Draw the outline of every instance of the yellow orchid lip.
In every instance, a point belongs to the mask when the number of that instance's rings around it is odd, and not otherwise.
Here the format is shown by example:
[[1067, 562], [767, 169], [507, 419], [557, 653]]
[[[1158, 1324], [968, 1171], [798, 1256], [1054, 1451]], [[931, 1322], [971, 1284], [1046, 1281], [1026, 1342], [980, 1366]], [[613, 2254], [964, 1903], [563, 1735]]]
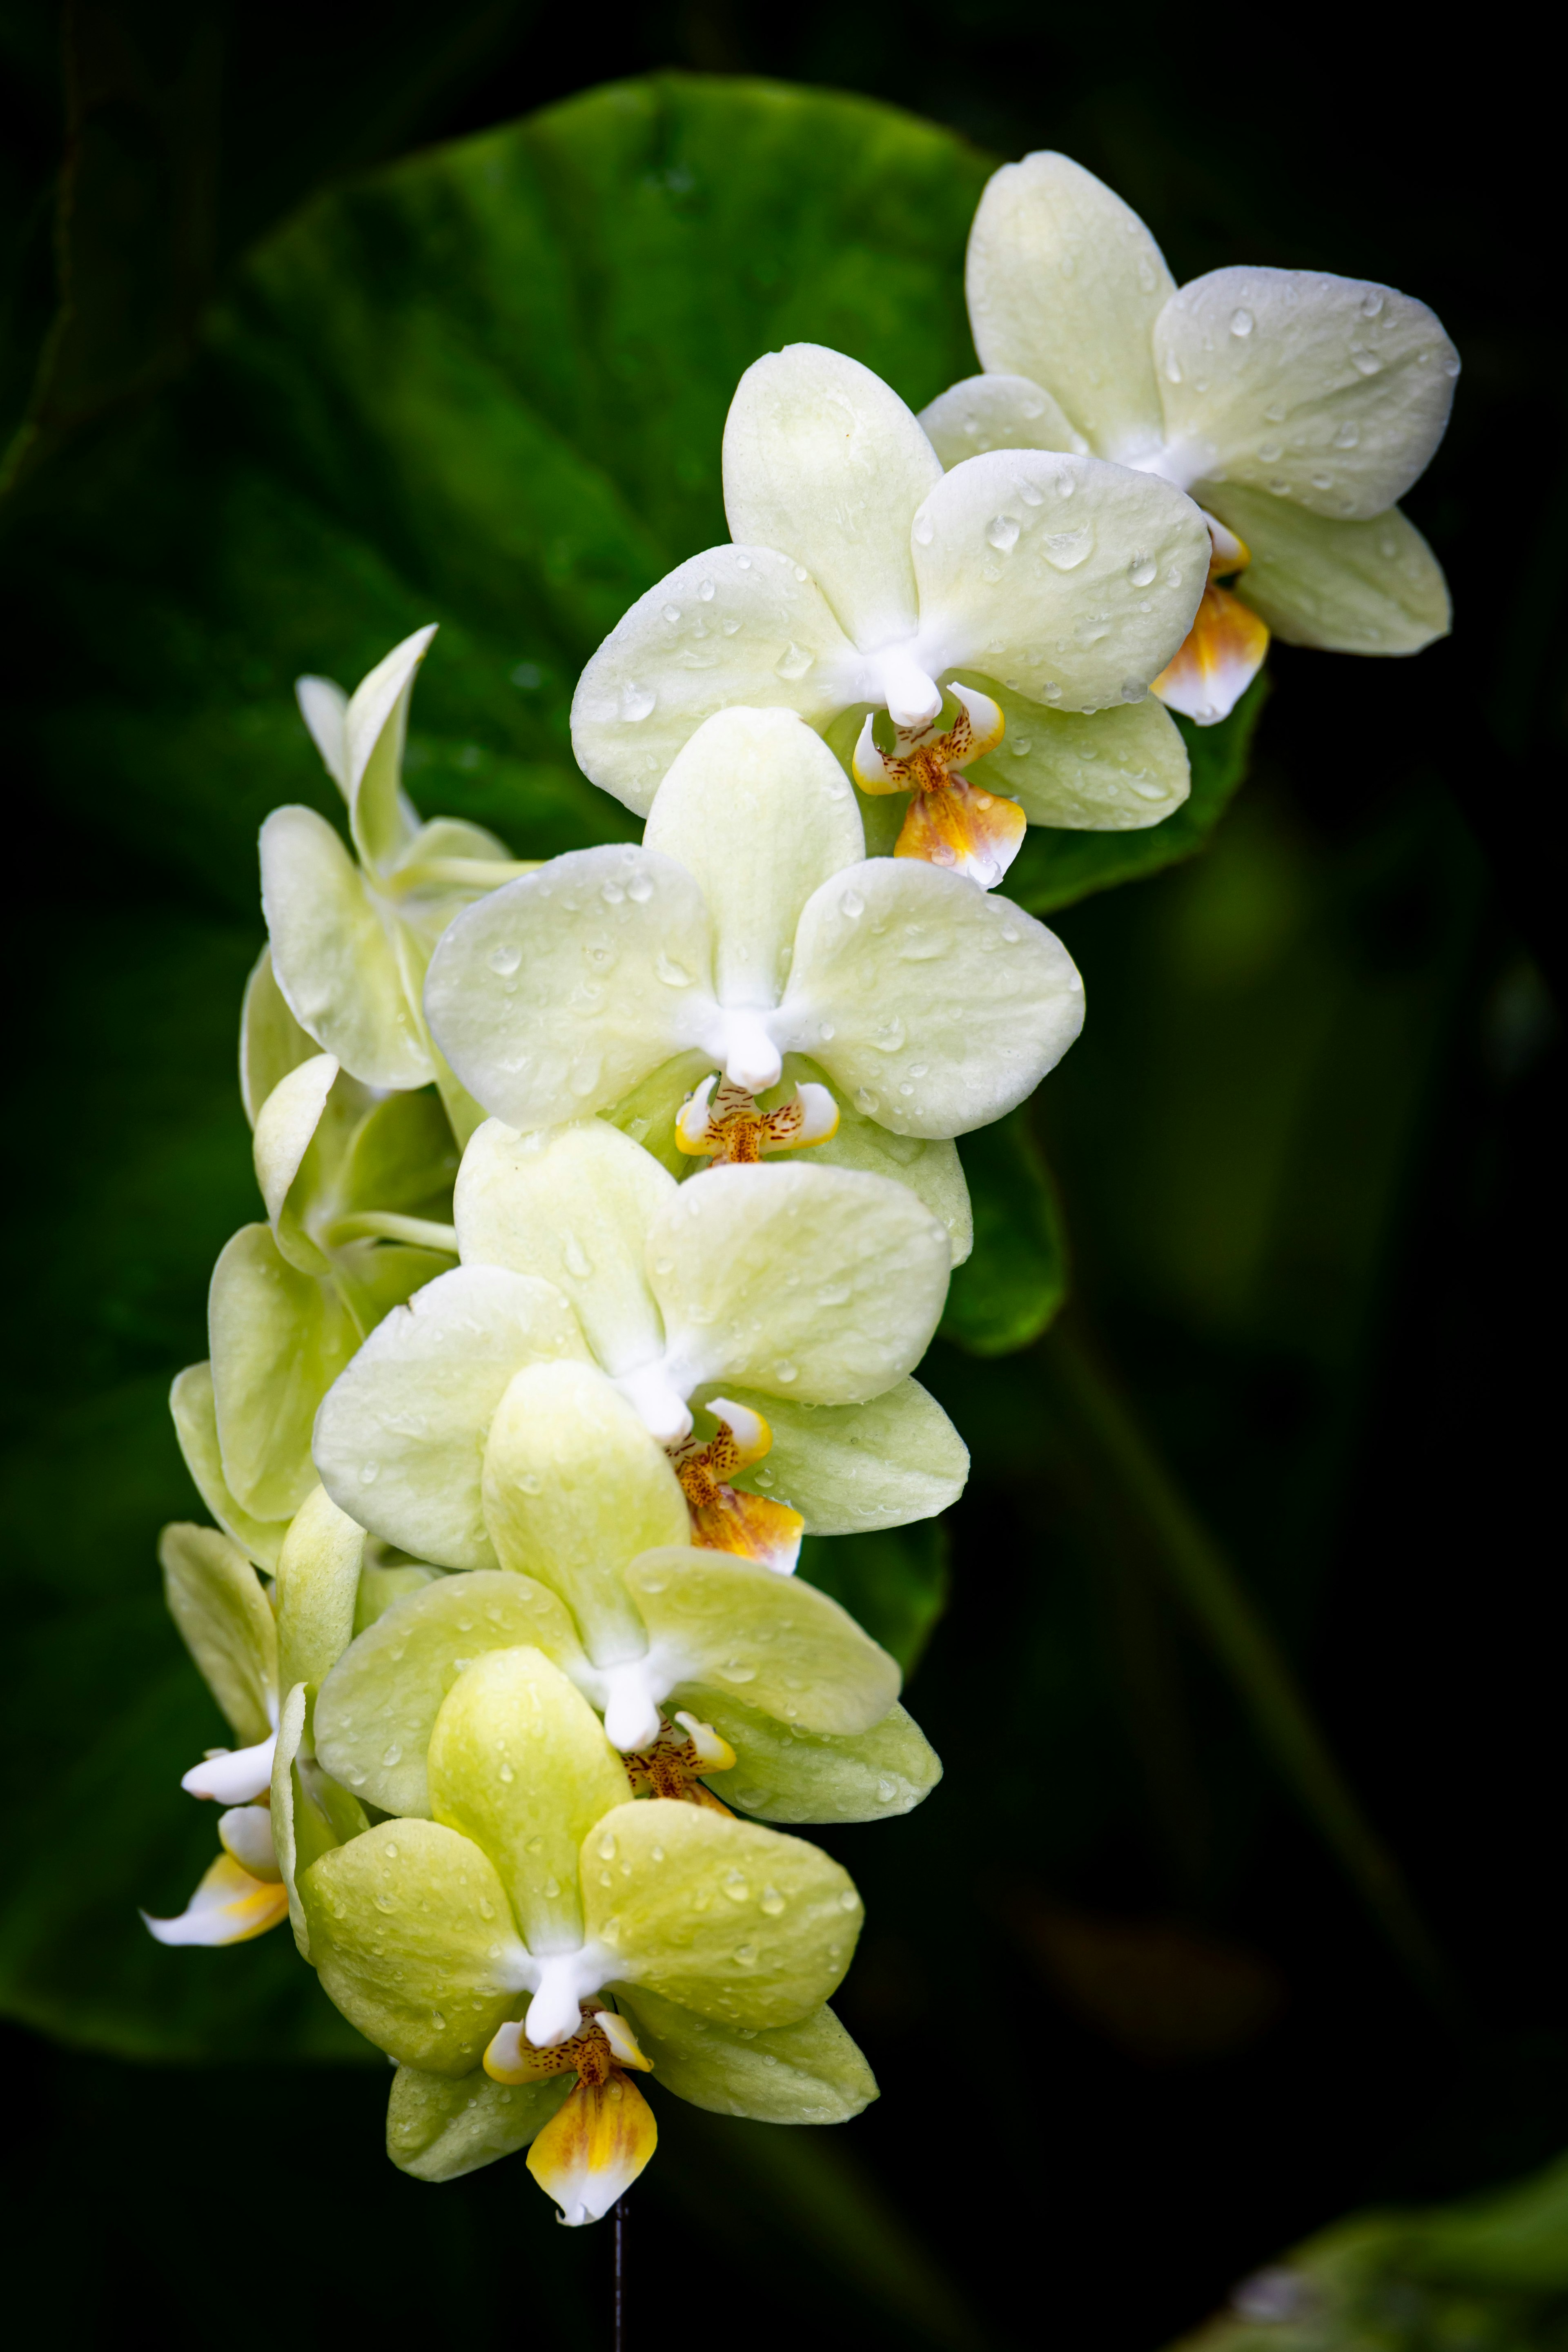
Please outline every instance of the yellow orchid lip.
[[683, 1104], [676, 1120], [676, 1140], [680, 1150], [691, 1157], [709, 1157], [713, 1165], [754, 1164], [765, 1154], [806, 1147], [829, 1139], [839, 1124], [838, 1108], [828, 1087], [810, 1081], [796, 1085], [793, 1100], [766, 1112], [760, 1110], [755, 1095], [726, 1077], [708, 1077]]
[[856, 782], [866, 792], [879, 794], [908, 792], [912, 798], [894, 850], [895, 856], [916, 858], [963, 875], [987, 889], [998, 884], [1017, 853], [1027, 826], [1024, 812], [1015, 801], [971, 783], [963, 770], [998, 747], [1006, 723], [999, 705], [977, 690], [953, 684], [949, 689], [961, 707], [952, 726], [938, 735], [929, 728], [900, 732], [900, 749], [885, 755], [875, 741], [872, 717], [866, 719], [851, 763]]
[[483, 2066], [493, 2080], [512, 2085], [569, 2072], [578, 2076], [572, 2093], [531, 2145], [526, 2161], [531, 2173], [560, 2207], [562, 2221], [574, 2227], [603, 2217], [642, 2171], [657, 2148], [657, 2126], [651, 2109], [625, 2070], [653, 2071], [626, 2019], [596, 2001], [588, 2000], [582, 2031], [556, 2047], [534, 2049], [516, 2021], [501, 2026], [484, 2053]]
[[737, 1761], [734, 1749], [713, 1728], [686, 1711], [679, 1711], [674, 1725], [663, 1724], [658, 1738], [644, 1748], [623, 1752], [622, 1760], [635, 1792], [660, 1799], [694, 1803], [731, 1818], [731, 1810], [702, 1783], [706, 1774], [731, 1769]]
[[1205, 590], [1192, 629], [1173, 660], [1153, 682], [1151, 689], [1163, 702], [1201, 724], [1213, 724], [1227, 716], [1263, 663], [1270, 638], [1267, 625], [1231, 592], [1211, 582]]
[[687, 1500], [695, 1546], [752, 1559], [782, 1574], [793, 1573], [805, 1528], [804, 1517], [786, 1505], [735, 1489], [728, 1481], [765, 1456], [772, 1445], [772, 1434], [761, 1414], [726, 1399], [712, 1399], [706, 1409], [718, 1423], [718, 1434], [704, 1445], [692, 1435], [669, 1454]]
[[245, 1941], [268, 1931], [288, 1916], [288, 1893], [280, 1878], [263, 1879], [253, 1875], [226, 1850], [207, 1869], [182, 1915], [160, 1919], [142, 1912], [143, 1922], [156, 1940], [167, 1946], [222, 1947]]

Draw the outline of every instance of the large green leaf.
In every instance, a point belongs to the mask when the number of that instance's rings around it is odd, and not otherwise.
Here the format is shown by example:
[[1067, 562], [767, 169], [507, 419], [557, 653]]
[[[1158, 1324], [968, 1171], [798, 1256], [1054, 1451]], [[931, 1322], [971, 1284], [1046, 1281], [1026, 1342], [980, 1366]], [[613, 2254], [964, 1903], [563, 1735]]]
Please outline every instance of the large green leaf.
[[[205, 1280], [221, 1243], [257, 1211], [233, 1070], [240, 984], [258, 940], [254, 832], [272, 804], [334, 797], [291, 704], [291, 677], [309, 668], [353, 681], [414, 625], [443, 624], [416, 699], [407, 781], [423, 811], [478, 817], [535, 856], [633, 830], [627, 813], [584, 784], [570, 761], [566, 711], [579, 667], [629, 601], [677, 560], [725, 535], [718, 474], [721, 424], [738, 374], [765, 349], [807, 338], [852, 351], [919, 404], [973, 365], [962, 299], [962, 247], [986, 164], [952, 135], [881, 107], [828, 94], [675, 78], [608, 89], [382, 173], [311, 206], [246, 265], [181, 385], [40, 469], [15, 514], [5, 561], [21, 689], [9, 714], [34, 789], [99, 844], [88, 898], [40, 911], [29, 953], [50, 976], [28, 1133], [63, 1140], [14, 1279], [32, 1339], [11, 1360], [10, 1672], [22, 1679], [5, 1713], [15, 1785], [43, 1788], [12, 1848], [0, 2001], [56, 2032], [142, 2056], [326, 2053], [353, 2046], [281, 1934], [226, 1952], [164, 1952], [143, 1936], [134, 1908], [178, 1909], [210, 1853], [214, 1822], [176, 1780], [223, 1728], [157, 1603], [157, 1523], [194, 1511], [163, 1404], [168, 1376], [203, 1353]], [[806, 1566], [909, 1664], [935, 1620], [944, 1585], [941, 1537], [931, 1527], [815, 1548]], [[201, 906], [196, 917], [147, 896], [152, 877]]]
[[952, 1277], [939, 1335], [976, 1355], [1005, 1355], [1029, 1344], [1047, 1328], [1068, 1295], [1067, 1237], [1054, 1182], [1030, 1130], [1027, 1107], [1022, 1107], [1007, 1118], [963, 1138], [959, 1149], [973, 1211], [974, 1239], [972, 1255]]

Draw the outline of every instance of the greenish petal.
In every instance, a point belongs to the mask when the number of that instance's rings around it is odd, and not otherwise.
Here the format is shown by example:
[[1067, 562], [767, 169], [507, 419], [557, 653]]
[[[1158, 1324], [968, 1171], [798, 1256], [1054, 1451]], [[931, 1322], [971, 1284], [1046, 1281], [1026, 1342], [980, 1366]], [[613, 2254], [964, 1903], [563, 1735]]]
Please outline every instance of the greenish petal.
[[351, 1074], [369, 1085], [396, 1088], [423, 1087], [434, 1074], [421, 1021], [407, 992], [395, 919], [373, 892], [331, 825], [308, 808], [294, 806], [273, 811], [261, 830], [263, 898], [277, 982], [297, 1019]]
[[465, 1154], [455, 1193], [455, 1215], [465, 1265], [479, 1262], [549, 1280], [573, 1303], [595, 1357], [611, 1374], [658, 1353], [665, 1337], [645, 1268], [649, 1228], [675, 1189], [655, 1160], [603, 1120], [589, 1118], [545, 1135], [521, 1137], [494, 1119], [478, 1131]]
[[642, 1988], [731, 2027], [773, 2028], [805, 2018], [828, 1999], [847, 1969], [862, 1916], [858, 1895], [842, 1868], [806, 1842], [683, 1802], [654, 1799], [619, 1807], [598, 1822], [584, 1859], [584, 1898], [589, 1933], [616, 1956], [616, 1985]]
[[274, 1596], [277, 1622], [279, 1687], [288, 1691], [298, 1683], [318, 1687], [352, 1642], [365, 1540], [364, 1529], [338, 1508], [320, 1486], [306, 1499], [292, 1522], [279, 1554]]
[[598, 1115], [643, 1148], [679, 1182], [693, 1171], [692, 1157], [682, 1151], [675, 1138], [675, 1121], [681, 1106], [704, 1077], [718, 1067], [714, 1056], [696, 1048], [668, 1060], [620, 1100]]
[[242, 1747], [263, 1742], [272, 1731], [278, 1688], [278, 1643], [273, 1613], [254, 1567], [242, 1550], [222, 1533], [186, 1523], [174, 1523], [163, 1529], [158, 1547], [166, 1604], [186, 1646]]
[[382, 1211], [449, 1222], [451, 1192], [460, 1157], [437, 1093], [427, 1088], [391, 1095], [367, 1111], [351, 1139], [339, 1181], [342, 1211]]
[[681, 1693], [682, 1706], [712, 1727], [735, 1749], [737, 1763], [731, 1770], [711, 1776], [709, 1785], [722, 1801], [747, 1814], [794, 1826], [835, 1822], [866, 1822], [901, 1816], [925, 1799], [942, 1778], [942, 1764], [914, 1721], [898, 1703], [870, 1730], [837, 1737], [816, 1735], [784, 1723], [724, 1691], [686, 1686]]
[[685, 1495], [664, 1451], [606, 1377], [592, 1365], [564, 1363], [532, 1367], [515, 1375], [498, 1409], [485, 1449], [484, 1490], [487, 1526], [502, 1566], [537, 1579], [559, 1594], [572, 1611], [592, 1657], [604, 1662], [638, 1655], [647, 1643], [642, 1621], [627, 1591], [623, 1571], [639, 1552], [689, 1541], [689, 1521]]
[[369, 1819], [360, 1802], [331, 1777], [311, 1754], [311, 1711], [310, 1693], [301, 1682], [287, 1691], [280, 1711], [271, 1778], [270, 1815], [274, 1853], [288, 1893], [290, 1922], [297, 1946], [303, 1958], [311, 1959], [308, 1918], [299, 1891], [299, 1877], [316, 1860], [369, 1830]]
[[736, 1486], [789, 1505], [803, 1514], [808, 1534], [829, 1536], [869, 1531], [936, 1516], [962, 1493], [968, 1473], [968, 1450], [945, 1412], [919, 1382], [908, 1378], [864, 1404], [806, 1406], [731, 1386], [723, 1392], [762, 1412], [773, 1434], [773, 1447], [765, 1458], [733, 1480]]
[[356, 1637], [367, 1631], [396, 1602], [423, 1591], [442, 1579], [445, 1572], [417, 1564], [387, 1566], [368, 1563], [362, 1568], [355, 1601], [353, 1632]]
[[456, 2079], [402, 2064], [395, 2077], [387, 2111], [386, 2147], [388, 2157], [402, 2170], [421, 2181], [442, 2182], [458, 2179], [527, 2147], [568, 2097], [577, 2079], [570, 2071], [510, 2086], [495, 2082], [481, 2070]]
[[361, 2032], [403, 2063], [452, 2076], [472, 2073], [499, 2026], [518, 2010], [520, 1993], [532, 1971], [514, 1927], [504, 1887], [488, 1856], [469, 1840], [434, 1822], [402, 1820], [382, 1823], [314, 1861], [298, 1879], [313, 1959], [329, 1997]]
[[188, 1367], [174, 1378], [170, 1393], [170, 1408], [184, 1464], [204, 1502], [221, 1528], [261, 1569], [273, 1571], [289, 1521], [287, 1517], [262, 1521], [245, 1510], [227, 1487], [219, 1444], [211, 1364], [205, 1362]]
[[851, 2119], [879, 2095], [876, 2079], [854, 2042], [826, 2005], [797, 2022], [762, 2030], [737, 2029], [700, 2016], [644, 1987], [616, 1991], [644, 2053], [653, 2062], [655, 2083], [700, 2108], [778, 2124], [835, 2124]]
[[340, 1506], [410, 1557], [452, 1569], [494, 1568], [496, 1558], [484, 1525], [480, 1484], [485, 1433], [513, 1374], [531, 1361], [586, 1354], [571, 1305], [552, 1286], [488, 1265], [458, 1266], [426, 1285], [375, 1328], [322, 1402], [314, 1433], [315, 1462], [322, 1482]]
[[1184, 738], [1167, 709], [1153, 696], [1087, 714], [1056, 709], [1031, 700], [976, 671], [963, 671], [959, 679], [993, 698], [1004, 711], [1006, 731], [996, 751], [973, 762], [966, 772], [974, 786], [1017, 799], [1032, 824], [1106, 832], [1137, 830], [1159, 824], [1187, 799], [1190, 788], [1190, 765]]
[[405, 1305], [415, 1293], [453, 1269], [455, 1254], [394, 1240], [366, 1239], [342, 1244], [332, 1253], [332, 1277], [341, 1298], [351, 1312], [362, 1335], [374, 1330], [395, 1307]]
[[760, 1099], [766, 1108], [789, 1098], [795, 1081], [826, 1084], [838, 1105], [839, 1125], [834, 1136], [803, 1152], [801, 1164], [816, 1167], [837, 1167], [876, 1175], [905, 1185], [947, 1229], [953, 1267], [965, 1262], [973, 1244], [973, 1224], [967, 1187], [956, 1146], [949, 1139], [900, 1135], [859, 1110], [843, 1089], [832, 1087], [826, 1069], [804, 1055], [786, 1055], [782, 1086]]
[[358, 684], [343, 713], [343, 783], [355, 846], [365, 867], [374, 874], [384, 873], [408, 847], [418, 824], [401, 790], [401, 775], [410, 700], [420, 664], [437, 631], [428, 625], [404, 639]]
[[269, 947], [264, 948], [247, 980], [242, 1005], [239, 1063], [240, 1090], [247, 1118], [254, 1129], [263, 1104], [279, 1082], [299, 1065], [312, 1058], [320, 1050], [315, 1040], [300, 1025], [277, 983]]
[[1414, 653], [1449, 632], [1452, 611], [1444, 573], [1426, 541], [1396, 507], [1369, 520], [1331, 520], [1265, 491], [1205, 484], [1203, 499], [1247, 544], [1253, 561], [1234, 584], [1237, 592], [1285, 642], [1325, 650], [1384, 656]]
[[300, 1272], [283, 1258], [267, 1224], [243, 1226], [226, 1246], [214, 1270], [209, 1295], [208, 1318], [217, 1427], [226, 1483], [245, 1508], [259, 1518], [290, 1517], [317, 1481], [310, 1461], [310, 1431], [320, 1401], [355, 1351], [359, 1334], [331, 1286]]
[[564, 1666], [581, 1663], [581, 1652], [571, 1619], [556, 1596], [525, 1577], [493, 1570], [440, 1579], [392, 1603], [348, 1648], [324, 1681], [316, 1702], [314, 1727], [318, 1756], [335, 1779], [387, 1813], [429, 1816], [431, 1810], [426, 1752], [439, 1707], [461, 1674], [486, 1652], [528, 1644]]
[[498, 1868], [528, 1947], [536, 1956], [574, 1949], [584, 1940], [578, 1858], [583, 1842], [600, 1817], [627, 1801], [630, 1784], [595, 1713], [568, 1678], [537, 1649], [522, 1646], [488, 1653], [462, 1673], [441, 1706], [432, 1730], [426, 1762], [435, 1818], [481, 1845]]
[[364, 1116], [368, 1091], [342, 1074], [335, 1058], [323, 1053], [302, 1063], [282, 1078], [264, 1103], [256, 1122], [253, 1149], [257, 1180], [279, 1250], [300, 1271], [320, 1275], [330, 1271], [330, 1257], [311, 1229], [317, 1210], [331, 1206], [337, 1169], [355, 1124]]
[[811, 1586], [728, 1553], [673, 1549], [646, 1552], [626, 1570], [626, 1584], [638, 1604], [656, 1651], [680, 1667], [680, 1683], [712, 1684], [743, 1696], [747, 1705], [815, 1731], [840, 1734], [865, 1730], [881, 1718], [898, 1697], [900, 1678], [896, 1663], [868, 1637], [838, 1604]]

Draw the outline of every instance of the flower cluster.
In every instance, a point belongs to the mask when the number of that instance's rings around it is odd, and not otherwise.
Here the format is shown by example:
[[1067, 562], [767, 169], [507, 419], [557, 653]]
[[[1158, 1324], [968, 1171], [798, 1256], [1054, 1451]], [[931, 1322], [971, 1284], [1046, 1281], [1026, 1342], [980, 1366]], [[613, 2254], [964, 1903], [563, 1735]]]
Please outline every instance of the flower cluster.
[[1142, 225], [1076, 165], [1036, 156], [993, 180], [974, 226], [969, 283], [984, 373], [916, 415], [853, 359], [807, 344], [761, 359], [740, 381], [724, 437], [730, 543], [695, 556], [635, 604], [586, 667], [574, 705], [574, 743], [587, 775], [647, 817], [643, 840], [521, 865], [476, 825], [415, 815], [400, 784], [409, 702], [431, 629], [400, 644], [353, 693], [303, 678], [300, 710], [344, 803], [353, 850], [310, 808], [279, 809], [260, 836], [268, 943], [245, 995], [240, 1071], [265, 1217], [233, 1236], [212, 1277], [209, 1361], [181, 1373], [171, 1398], [183, 1452], [216, 1528], [170, 1527], [161, 1547], [169, 1607], [237, 1743], [193, 1765], [184, 1787], [218, 1807], [219, 1853], [181, 1916], [147, 1923], [165, 1945], [236, 1943], [285, 1922], [331, 2000], [396, 2063], [387, 2146], [404, 2170], [444, 2180], [518, 2148], [572, 2223], [603, 2215], [653, 2153], [655, 2116], [635, 2076], [705, 2107], [778, 2122], [844, 2120], [876, 2095], [870, 2071], [828, 2005], [851, 1960], [861, 1907], [846, 1871], [793, 1831], [906, 1813], [940, 1778], [889, 1654], [795, 1568], [802, 1540], [895, 1527], [939, 1514], [963, 1487], [965, 1447], [916, 1373], [973, 1235], [956, 1139], [1022, 1104], [1078, 1035], [1084, 991], [1060, 941], [996, 889], [1028, 823], [1108, 829], [1159, 823], [1187, 792], [1185, 744], [1165, 705], [1213, 718], [1272, 627], [1321, 643], [1405, 650], [1442, 625], [1441, 578], [1392, 502], [1429, 456], [1449, 399], [1449, 349], [1426, 312], [1388, 291], [1271, 271], [1220, 272], [1177, 294]]

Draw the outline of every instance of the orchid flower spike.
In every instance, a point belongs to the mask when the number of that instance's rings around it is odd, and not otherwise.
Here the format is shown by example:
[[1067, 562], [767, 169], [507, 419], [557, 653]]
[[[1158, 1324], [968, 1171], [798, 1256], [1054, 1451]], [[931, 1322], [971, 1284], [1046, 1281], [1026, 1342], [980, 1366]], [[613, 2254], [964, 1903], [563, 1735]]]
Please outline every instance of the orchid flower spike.
[[[470, 2163], [534, 2142], [531, 2168], [574, 2224], [605, 2213], [654, 2153], [655, 2123], [626, 2072], [653, 2064], [679, 2095], [686, 2077], [728, 2091], [731, 2112], [747, 2113], [754, 2038], [805, 2031], [840, 2077], [851, 2072], [825, 2004], [847, 1969], [860, 1920], [859, 1898], [840, 1867], [803, 1842], [693, 1804], [633, 1799], [626, 1772], [584, 1698], [536, 1646], [519, 1643], [476, 1658], [444, 1697], [428, 1738], [429, 1817], [389, 1820], [315, 1859], [298, 1878], [312, 1956], [326, 1991], [353, 2023], [415, 2075], [414, 2093], [440, 2090], [430, 2077], [462, 2083], [471, 2108], [479, 2064], [501, 2091], [485, 2105], [490, 2145]], [[389, 2119], [389, 2146], [414, 2170], [430, 2148], [399, 2115], [399, 2082]], [[860, 2061], [861, 2105], [875, 2093]]]
[[[946, 1139], [998, 1118], [1026, 1097], [1071, 1044], [1083, 1021], [1083, 983], [1058, 939], [1006, 899], [984, 896], [957, 875], [915, 860], [866, 859], [858, 806], [836, 759], [801, 719], [787, 710], [733, 709], [711, 716], [678, 753], [654, 800], [642, 849], [616, 845], [569, 854], [480, 903], [455, 922], [433, 957], [426, 994], [431, 1026], [466, 1087], [508, 1125], [524, 1132], [611, 1108], [679, 1055], [701, 1054], [730, 1087], [752, 1098], [780, 1083], [785, 1054], [810, 1055], [840, 1097], [894, 1135]], [[826, 1125], [826, 1108], [818, 1094], [801, 1097], [803, 1124]], [[705, 1148], [693, 1114], [684, 1149]]]
[[[1186, 796], [1186, 758], [1177, 731], [1144, 697], [1185, 636], [1204, 587], [1209, 549], [1201, 517], [1177, 489], [1146, 473], [1135, 478], [1089, 456], [998, 447], [947, 473], [912, 414], [887, 385], [851, 358], [800, 343], [758, 361], [740, 381], [722, 448], [725, 501], [734, 542], [691, 557], [632, 607], [584, 669], [573, 708], [573, 744], [585, 773], [638, 812], [646, 812], [674, 758], [705, 719], [729, 705], [784, 706], [823, 733], [847, 721], [846, 762], [867, 712], [885, 711], [895, 729], [919, 734], [940, 716], [943, 682], [961, 675], [1005, 717], [1013, 756], [980, 759], [968, 782], [989, 798], [1012, 795], [1033, 822], [1152, 824]], [[1006, 840], [999, 818], [972, 833], [973, 808], [957, 797], [935, 842], [974, 872], [1001, 864]], [[1052, 719], [1084, 713], [1114, 713], [1098, 730], [1079, 719], [1064, 732]]]
[[263, 1566], [272, 1566], [287, 1523], [317, 1482], [309, 1450], [311, 1423], [321, 1397], [365, 1335], [387, 1311], [455, 1262], [458, 1236], [447, 1220], [458, 1154], [445, 1113], [432, 1090], [378, 1097], [342, 1071], [333, 1056], [314, 1053], [279, 1077], [256, 1112], [253, 1160], [268, 1221], [242, 1227], [226, 1244], [215, 1267], [208, 1298], [209, 1368], [192, 1367], [175, 1384], [174, 1412], [193, 1475], [216, 1517]]
[[1061, 154], [1039, 152], [994, 173], [978, 207], [968, 250], [967, 288], [973, 337], [985, 373], [952, 387], [920, 419], [957, 480], [984, 451], [1085, 451], [1177, 485], [1199, 502], [1210, 524], [1209, 581], [1192, 634], [1152, 687], [1167, 704], [1205, 725], [1225, 717], [1260, 665], [1271, 629], [1288, 643], [1361, 654], [1411, 654], [1447, 632], [1450, 604], [1433, 553], [1394, 505], [1427, 466], [1446, 426], [1460, 362], [1436, 318], [1423, 303], [1378, 284], [1321, 273], [1251, 267], [1217, 269], [1178, 289], [1143, 222], [1098, 179]]
[[598, 1710], [637, 1788], [791, 1821], [874, 1819], [908, 1810], [934, 1786], [941, 1767], [900, 1706], [898, 1666], [827, 1596], [752, 1559], [693, 1546], [686, 1497], [675, 1468], [605, 1375], [584, 1363], [537, 1364], [515, 1375], [482, 1443], [484, 1520], [500, 1569], [448, 1576], [395, 1603], [344, 1652], [322, 1685], [314, 1717], [318, 1755], [337, 1781], [387, 1813], [429, 1813], [426, 1755], [437, 1710], [460, 1670], [481, 1653], [525, 1642], [552, 1659]]
[[262, 893], [277, 986], [303, 1030], [357, 1079], [381, 1089], [413, 1088], [437, 1081], [460, 1133], [476, 1122], [429, 1043], [419, 1004], [424, 971], [433, 945], [455, 913], [483, 893], [531, 869], [485, 829], [458, 819], [420, 820], [401, 788], [401, 772], [413, 682], [436, 629], [429, 625], [404, 640], [364, 678], [351, 698], [329, 678], [305, 676], [296, 683], [300, 709], [328, 772], [346, 803], [353, 856], [324, 818], [301, 804], [274, 810], [260, 832]]
[[[523, 1139], [494, 1121], [480, 1129], [466, 1152], [454, 1205], [463, 1265], [431, 1283], [374, 1330], [321, 1404], [313, 1448], [321, 1480], [342, 1507], [410, 1556], [454, 1570], [497, 1567], [482, 1467], [488, 1438], [516, 1377], [533, 1365], [594, 1364], [662, 1447], [682, 1449], [699, 1412], [722, 1399], [731, 1429], [772, 1439], [765, 1463], [721, 1471], [720, 1483], [756, 1488], [795, 1512], [809, 1533], [853, 1533], [934, 1515], [962, 1492], [968, 1455], [942, 1410], [908, 1374], [927, 1348], [946, 1296], [947, 1234], [904, 1186], [858, 1172], [784, 1166], [721, 1169], [680, 1187], [650, 1155], [606, 1123], [595, 1120]], [[692, 1539], [711, 1542], [715, 1528], [694, 1518]]]

